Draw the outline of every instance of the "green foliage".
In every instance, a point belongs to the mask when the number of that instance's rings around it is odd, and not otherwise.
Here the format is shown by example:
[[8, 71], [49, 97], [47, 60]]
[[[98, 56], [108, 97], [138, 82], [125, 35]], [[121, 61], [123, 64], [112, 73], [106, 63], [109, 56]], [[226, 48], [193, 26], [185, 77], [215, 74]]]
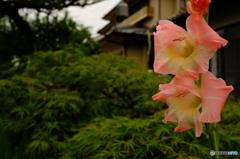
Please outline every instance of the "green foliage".
[[11, 154], [11, 149], [9, 143], [8, 137], [5, 132], [2, 124], [1, 117], [0, 120], [0, 144], [1, 142], [0, 147], [0, 158], [3, 159], [8, 159], [12, 157]]
[[219, 123], [219, 127], [221, 131], [219, 131], [219, 137], [221, 142], [220, 143], [222, 147], [221, 150], [232, 151], [238, 151], [239, 153], [240, 141], [240, 124], [239, 122], [240, 118], [239, 111], [240, 103], [239, 99], [233, 99], [230, 97], [227, 101], [225, 105], [226, 105], [222, 113], [222, 119]]
[[139, 67], [134, 61], [122, 56], [107, 54], [96, 55], [87, 57], [81, 49], [68, 46], [63, 50], [52, 52], [39, 52], [27, 58], [27, 64], [21, 64], [13, 68], [6, 70], [1, 73], [0, 87], [1, 103], [0, 110], [5, 130], [11, 140], [11, 144], [15, 155], [20, 156], [20, 154], [26, 158], [59, 158], [61, 153], [66, 150], [68, 146], [66, 141], [74, 135], [79, 128], [85, 126], [93, 119], [98, 117], [109, 118], [116, 116], [126, 116], [130, 118], [142, 117], [155, 114], [164, 103], [152, 101], [151, 96], [157, 92], [157, 87], [159, 83], [165, 83], [170, 80], [170, 76], [162, 76], [147, 72], [139, 71]]
[[[71, 159], [97, 159], [101, 158], [108, 159], [153, 159], [163, 159], [161, 158], [170, 159], [196, 159], [209, 158], [210, 147], [209, 140], [204, 126], [204, 132], [200, 138], [196, 138], [193, 129], [178, 133], [174, 133], [173, 130], [177, 123], [171, 123], [163, 124], [161, 121], [164, 117], [163, 113], [164, 109], [159, 112], [160, 115], [143, 118], [139, 118], [132, 120], [125, 117], [116, 117], [112, 119], [96, 119], [89, 125], [80, 129], [78, 133], [69, 140], [69, 148], [63, 155], [62, 159], [68, 158]], [[240, 130], [239, 122], [240, 118], [239, 114], [235, 114], [233, 112], [238, 112], [240, 103], [235, 101], [228, 101], [222, 113], [223, 119], [219, 124], [220, 148], [221, 151], [235, 151], [239, 150], [240, 142], [239, 138]], [[233, 158], [233, 156], [223, 156], [228, 159]], [[232, 116], [228, 116], [231, 111]]]

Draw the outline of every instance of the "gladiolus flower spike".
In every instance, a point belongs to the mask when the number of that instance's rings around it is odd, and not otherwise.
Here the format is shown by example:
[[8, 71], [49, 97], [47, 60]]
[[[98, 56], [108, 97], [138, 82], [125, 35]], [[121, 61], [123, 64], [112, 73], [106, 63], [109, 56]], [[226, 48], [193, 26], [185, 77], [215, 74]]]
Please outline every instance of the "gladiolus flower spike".
[[[190, 15], [186, 21], [186, 25], [187, 31], [168, 20], [160, 20], [155, 32], [153, 33], [154, 37], [155, 56], [154, 61], [154, 71], [158, 73], [176, 75], [169, 84], [160, 84], [159, 86], [160, 92], [152, 96], [153, 100], [160, 100], [166, 102], [169, 108], [165, 111], [165, 117], [162, 121], [166, 123], [169, 121], [178, 122], [178, 126], [173, 130], [176, 132], [181, 132], [195, 127], [195, 136], [200, 138], [202, 131], [202, 123], [214, 123], [205, 125], [210, 132], [209, 135], [211, 139], [212, 150], [218, 151], [217, 133], [215, 132], [216, 125], [221, 119], [220, 115], [227, 97], [234, 88], [231, 86], [227, 86], [223, 79], [218, 79], [210, 72], [208, 72], [209, 66], [209, 61], [213, 56], [217, 49], [227, 44], [227, 40], [222, 38], [207, 24], [208, 14], [208, 10], [211, 0], [188, 0], [187, 5], [187, 10]], [[215, 125], [214, 128], [211, 126]]]

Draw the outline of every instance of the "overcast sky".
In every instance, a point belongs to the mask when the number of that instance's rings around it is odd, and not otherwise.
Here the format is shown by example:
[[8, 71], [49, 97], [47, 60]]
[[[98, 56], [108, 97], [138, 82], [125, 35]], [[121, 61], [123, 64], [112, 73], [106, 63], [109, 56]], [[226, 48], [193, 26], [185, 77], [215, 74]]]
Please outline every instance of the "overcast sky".
[[93, 37], [95, 37], [98, 35], [97, 32], [99, 30], [107, 24], [108, 24], [108, 21], [102, 19], [103, 16], [107, 14], [110, 10], [118, 4], [121, 0], [104, 0], [104, 1], [91, 5], [87, 6], [83, 8], [77, 7], [70, 7], [68, 8], [69, 14], [69, 16], [73, 18], [77, 23], [82, 24], [87, 27], [88, 27], [92, 28], [90, 30], [92, 34]]

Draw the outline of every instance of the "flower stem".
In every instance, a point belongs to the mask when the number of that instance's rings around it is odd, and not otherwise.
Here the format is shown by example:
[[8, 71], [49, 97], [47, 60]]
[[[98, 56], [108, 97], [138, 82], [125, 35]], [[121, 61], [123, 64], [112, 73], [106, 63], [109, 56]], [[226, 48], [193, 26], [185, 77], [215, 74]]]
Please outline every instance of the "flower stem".
[[[218, 151], [219, 151], [219, 142], [218, 129], [217, 124], [219, 123], [206, 123], [206, 127], [208, 135], [209, 135], [211, 150]], [[211, 157], [214, 159], [219, 159], [219, 155], [215, 155]]]

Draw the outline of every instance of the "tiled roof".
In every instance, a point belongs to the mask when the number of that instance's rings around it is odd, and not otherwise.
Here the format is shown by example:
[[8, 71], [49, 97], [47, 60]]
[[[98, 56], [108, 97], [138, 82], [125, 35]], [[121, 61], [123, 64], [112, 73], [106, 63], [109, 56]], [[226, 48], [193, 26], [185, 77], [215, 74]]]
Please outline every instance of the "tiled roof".
[[147, 35], [147, 31], [152, 32], [153, 32], [153, 30], [149, 28], [145, 27], [138, 26], [134, 25], [118, 25], [114, 27], [113, 26], [112, 32], [117, 33], [131, 34], [142, 35]]

